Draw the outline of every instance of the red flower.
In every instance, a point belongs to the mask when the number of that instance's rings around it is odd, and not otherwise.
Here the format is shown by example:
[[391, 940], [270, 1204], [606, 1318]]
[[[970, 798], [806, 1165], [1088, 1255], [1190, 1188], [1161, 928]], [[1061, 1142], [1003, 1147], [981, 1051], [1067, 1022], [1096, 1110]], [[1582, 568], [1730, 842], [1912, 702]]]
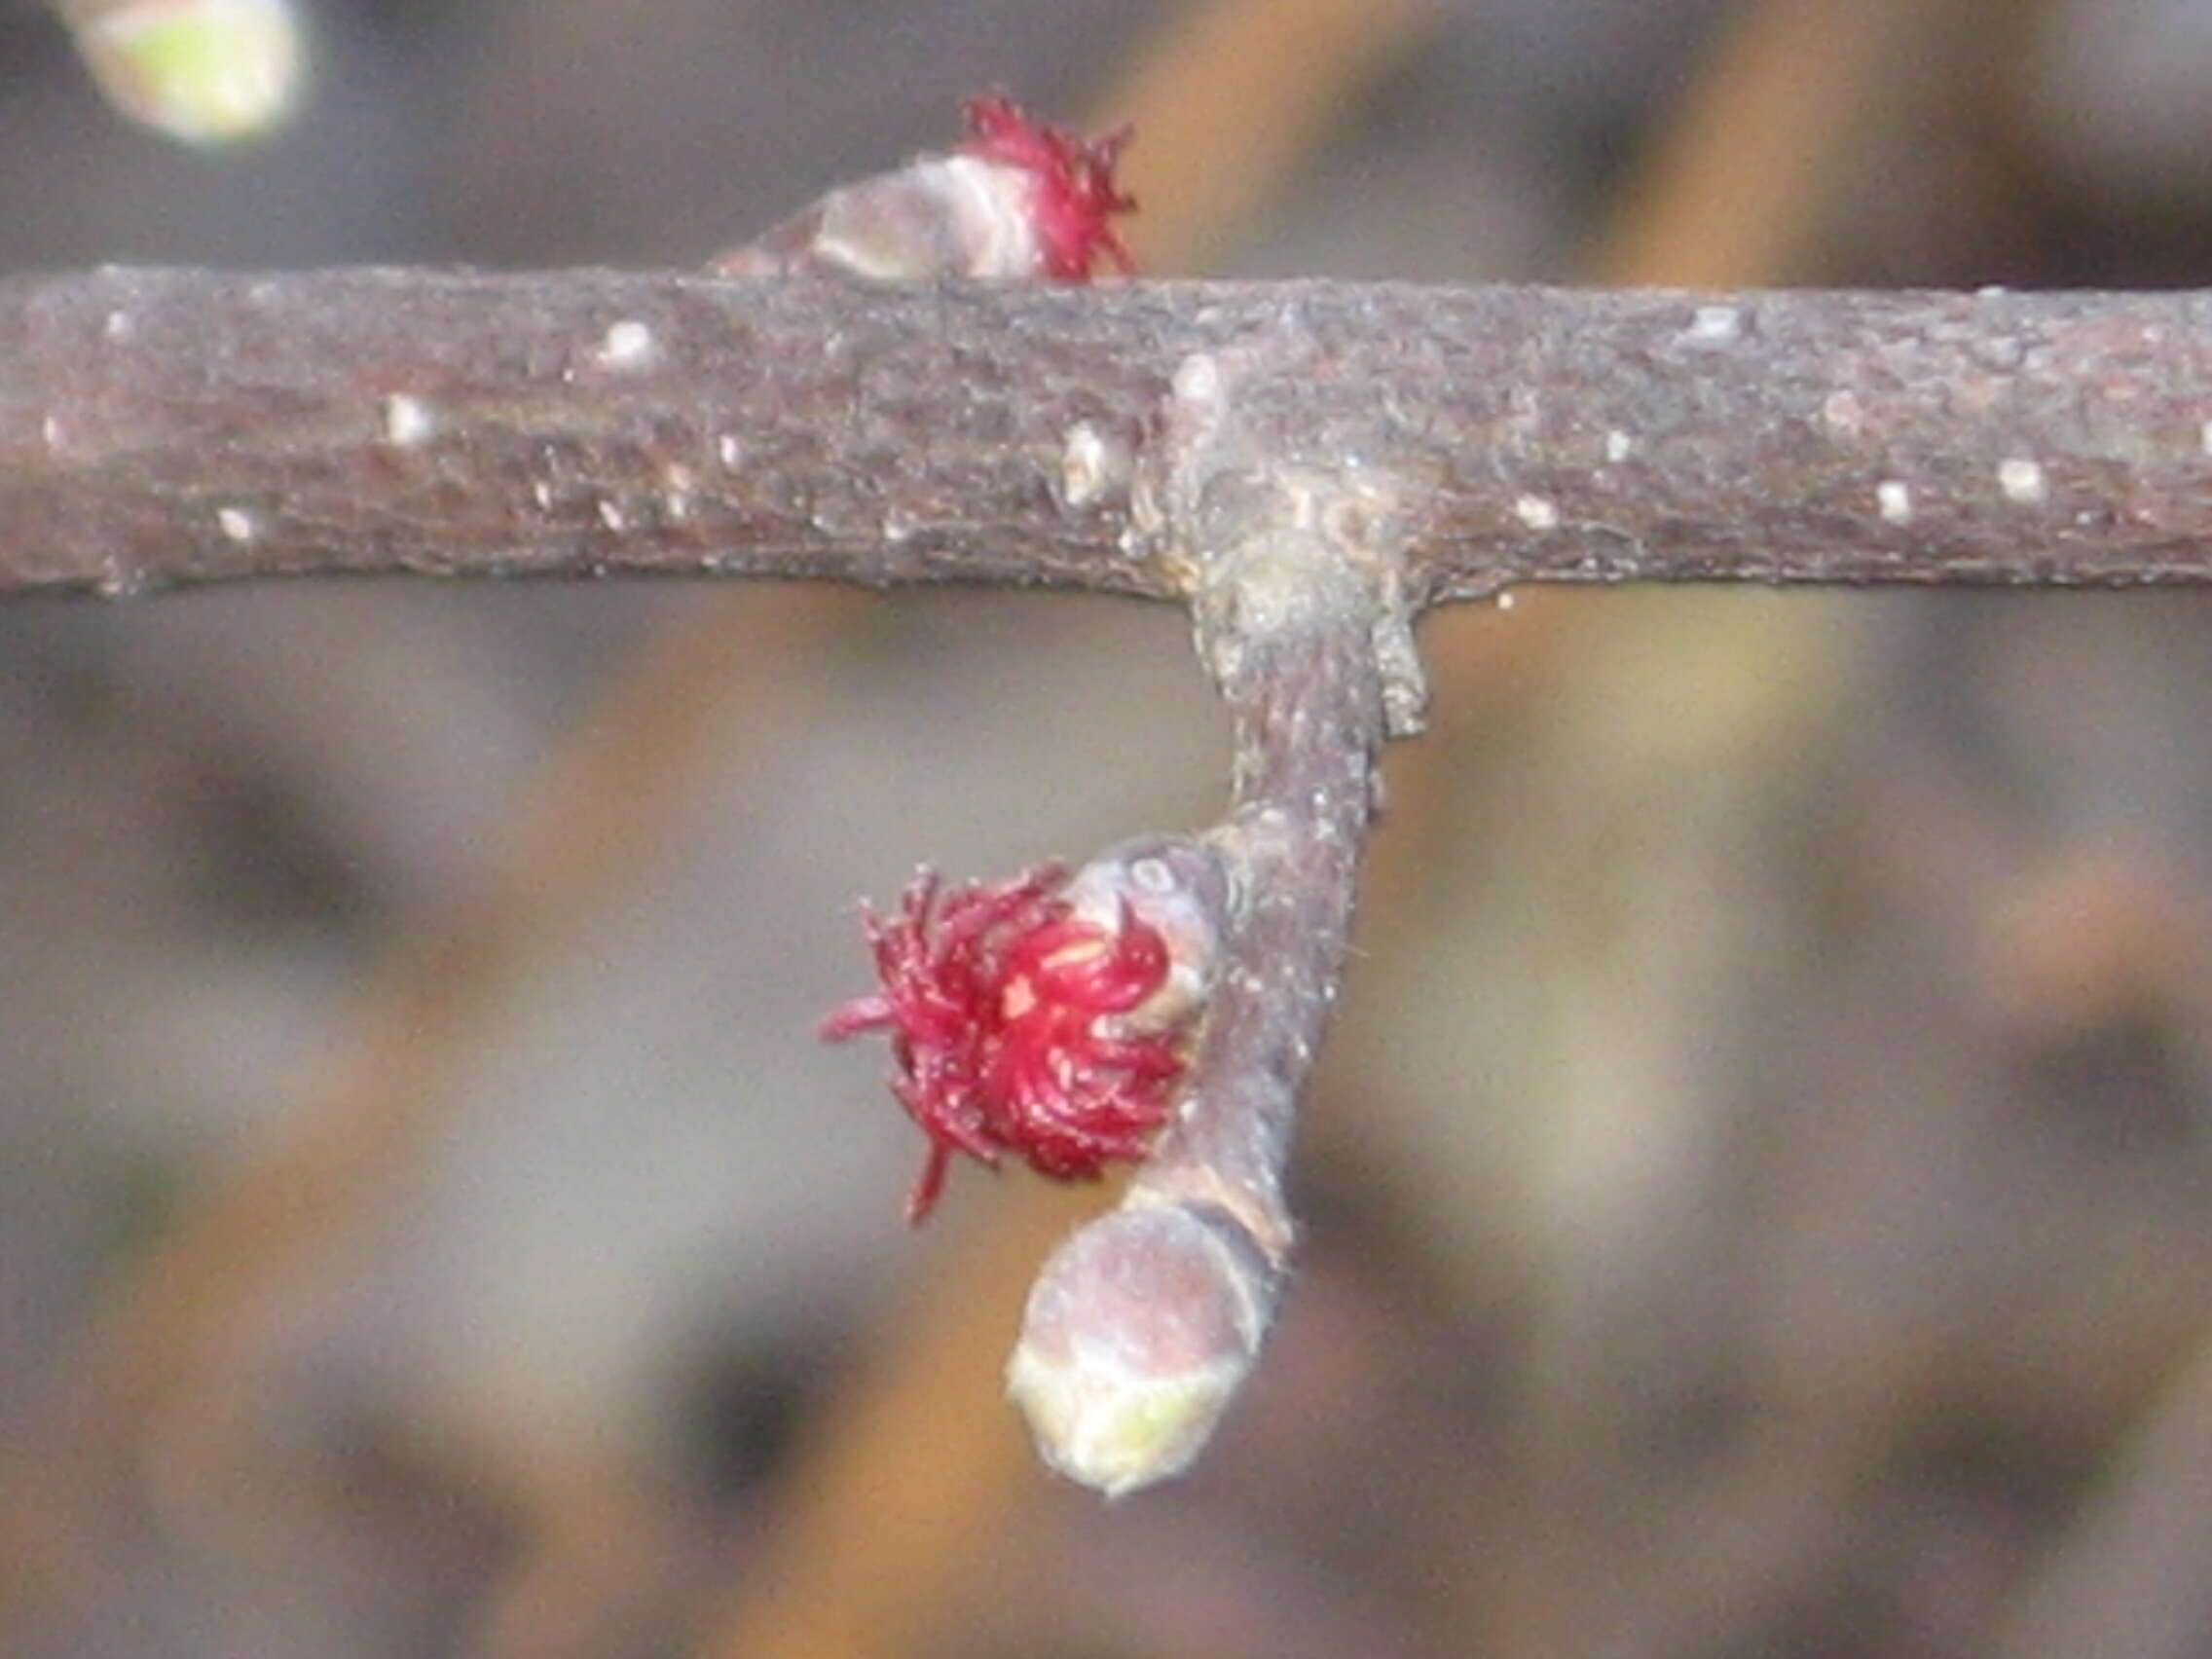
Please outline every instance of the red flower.
[[1031, 214], [1044, 275], [1057, 279], [1083, 281], [1102, 255], [1127, 274], [1134, 264], [1110, 224], [1112, 216], [1135, 209], [1134, 200], [1119, 190], [1113, 175], [1119, 155], [1131, 133], [1127, 127], [1093, 140], [1082, 140], [1061, 129], [1031, 122], [1019, 106], [1001, 94], [971, 99], [964, 105], [971, 134], [963, 153], [1028, 171], [1034, 179]]
[[940, 896], [935, 872], [921, 871], [903, 894], [899, 912], [888, 920], [863, 913], [883, 989], [842, 1005], [826, 1018], [821, 1033], [833, 1042], [875, 1029], [889, 1032], [897, 1067], [891, 1091], [931, 1141], [928, 1157], [907, 1203], [909, 1221], [924, 1220], [940, 1195], [952, 1153], [962, 1152], [994, 1168], [1002, 1153], [1016, 1153], [1042, 1173], [1061, 1179], [1094, 1178], [1108, 1162], [1142, 1158], [1152, 1133], [1165, 1122], [1184, 1059], [1174, 1033], [1133, 1028], [1128, 1016], [1168, 984], [1171, 958], [1161, 932], [1139, 918], [1124, 896], [1111, 925], [1080, 912], [1061, 896], [1065, 874], [1058, 866], [1042, 866], [999, 886], [967, 885]]

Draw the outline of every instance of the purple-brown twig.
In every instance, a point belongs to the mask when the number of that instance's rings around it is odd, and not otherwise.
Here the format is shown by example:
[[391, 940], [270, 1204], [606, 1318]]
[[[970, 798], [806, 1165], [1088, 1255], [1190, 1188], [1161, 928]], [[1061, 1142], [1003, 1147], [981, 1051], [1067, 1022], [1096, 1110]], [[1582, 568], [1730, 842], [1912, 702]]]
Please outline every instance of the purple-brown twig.
[[1308, 343], [1303, 373], [1245, 392], [1250, 424], [1275, 448], [1354, 461], [1396, 477], [1408, 526], [1407, 587], [1417, 603], [1489, 596], [1518, 581], [2111, 584], [2212, 580], [2212, 294], [1670, 293], [1335, 283], [883, 284], [582, 272], [501, 275], [363, 270], [283, 275], [112, 270], [0, 281], [0, 595], [62, 588], [123, 595], [170, 585], [290, 574], [816, 576], [885, 585], [941, 579], [1045, 584], [1187, 600], [1188, 581], [1135, 532], [1127, 477], [1158, 445], [1154, 423], [1178, 363], [1275, 329]]
[[1282, 1185], [1301, 1093], [1342, 977], [1363, 841], [1375, 799], [1374, 758], [1386, 735], [1418, 729], [1423, 696], [1403, 596], [1404, 531], [1394, 480], [1366, 468], [1328, 466], [1268, 445], [1241, 407], [1247, 387], [1300, 372], [1301, 342], [1276, 335], [1226, 353], [1194, 355], [1179, 369], [1162, 422], [1162, 474], [1140, 484], [1138, 519], [1157, 523], [1170, 559], [1192, 571], [1198, 647], [1235, 719], [1235, 784], [1231, 813], [1208, 837], [1231, 870], [1233, 898], [1202, 1034], [1172, 1124], [1116, 1210], [1073, 1235], [1047, 1265], [1033, 1291], [1008, 1381], [1049, 1462], [1112, 1496], [1177, 1473], [1198, 1453], [1256, 1358], [1285, 1279], [1294, 1231]]

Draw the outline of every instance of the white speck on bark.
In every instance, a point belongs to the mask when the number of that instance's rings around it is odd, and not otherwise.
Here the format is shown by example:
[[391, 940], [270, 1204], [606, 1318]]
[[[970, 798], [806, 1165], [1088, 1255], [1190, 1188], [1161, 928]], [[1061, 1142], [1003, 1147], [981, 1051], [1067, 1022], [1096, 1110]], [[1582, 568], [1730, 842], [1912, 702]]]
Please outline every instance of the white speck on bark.
[[606, 368], [621, 370], [638, 368], [647, 364], [657, 353], [657, 343], [649, 326], [636, 319], [621, 319], [609, 326], [598, 350], [598, 361]]
[[129, 340], [135, 332], [135, 321], [127, 311], [118, 309], [107, 312], [103, 326], [104, 336], [111, 341], [119, 342]]
[[1548, 498], [1530, 494], [1523, 494], [1516, 498], [1513, 507], [1516, 517], [1530, 531], [1545, 532], [1558, 528], [1559, 516], [1555, 504]]
[[723, 467], [734, 470], [742, 464], [745, 457], [744, 445], [736, 434], [726, 432], [719, 435], [717, 441], [717, 457]]
[[231, 540], [241, 543], [251, 541], [259, 531], [254, 517], [249, 511], [236, 506], [225, 506], [217, 510], [216, 516], [218, 525], [224, 535]]
[[1604, 442], [1605, 459], [1610, 463], [1617, 464], [1626, 461], [1634, 450], [1634, 440], [1628, 432], [1616, 428], [1607, 431]]
[[384, 401], [384, 425], [387, 440], [395, 447], [412, 448], [426, 442], [436, 431], [436, 419], [430, 407], [421, 399], [407, 394], [393, 394]]
[[1710, 305], [1697, 308], [1686, 333], [1690, 340], [1711, 344], [1724, 344], [1737, 340], [1742, 333], [1743, 316], [1739, 308], [1725, 305]]
[[2043, 465], [2029, 458], [2008, 458], [2000, 463], [1997, 473], [1999, 486], [2008, 500], [2017, 505], [2036, 505], [2045, 502], [2048, 496], [2047, 478]]
[[1879, 512], [1884, 522], [1895, 525], [1908, 524], [1912, 520], [1914, 510], [1909, 488], [1903, 481], [1889, 479], [1877, 483], [1876, 494]]
[[1070, 508], [1084, 508], [1098, 500], [1126, 477], [1128, 457], [1090, 422], [1079, 422], [1069, 429], [1062, 452], [1060, 473], [1062, 500]]
[[607, 529], [617, 532], [625, 530], [628, 524], [627, 517], [620, 505], [610, 499], [602, 499], [598, 504], [598, 515]]
[[1173, 395], [1180, 401], [1191, 404], [1211, 405], [1218, 402], [1221, 392], [1221, 372], [1218, 360], [1208, 353], [1197, 352], [1186, 357], [1175, 371], [1172, 383]]

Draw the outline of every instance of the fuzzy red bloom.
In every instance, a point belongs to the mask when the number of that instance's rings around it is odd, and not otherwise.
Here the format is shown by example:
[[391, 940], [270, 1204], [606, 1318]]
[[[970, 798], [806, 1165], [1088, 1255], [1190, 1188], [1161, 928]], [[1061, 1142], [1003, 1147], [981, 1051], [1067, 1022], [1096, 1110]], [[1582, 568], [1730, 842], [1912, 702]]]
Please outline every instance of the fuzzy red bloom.
[[962, 153], [1025, 170], [1034, 177], [1032, 216], [1045, 276], [1063, 280], [1086, 280], [1102, 255], [1126, 274], [1133, 270], [1133, 262], [1110, 224], [1113, 216], [1134, 210], [1135, 201], [1119, 190], [1113, 175], [1119, 155], [1131, 133], [1126, 127], [1093, 140], [1083, 140], [1061, 129], [1031, 121], [1017, 104], [1001, 94], [970, 99], [964, 107], [971, 135]]
[[833, 1010], [821, 1028], [830, 1041], [882, 1029], [890, 1035], [896, 1066], [891, 1091], [931, 1141], [928, 1157], [907, 1203], [909, 1221], [926, 1219], [941, 1189], [953, 1152], [995, 1167], [1002, 1153], [1016, 1153], [1042, 1173], [1061, 1179], [1094, 1178], [1109, 1162], [1142, 1158], [1151, 1134], [1165, 1122], [1184, 1057], [1173, 1034], [1126, 1029], [1123, 1018], [1162, 989], [1171, 969], [1166, 941], [1124, 902], [1112, 927], [1078, 913], [1059, 894], [1065, 873], [1056, 866], [1042, 866], [999, 886], [967, 885], [940, 895], [936, 875], [924, 869], [908, 887], [894, 918], [863, 917], [883, 988]]

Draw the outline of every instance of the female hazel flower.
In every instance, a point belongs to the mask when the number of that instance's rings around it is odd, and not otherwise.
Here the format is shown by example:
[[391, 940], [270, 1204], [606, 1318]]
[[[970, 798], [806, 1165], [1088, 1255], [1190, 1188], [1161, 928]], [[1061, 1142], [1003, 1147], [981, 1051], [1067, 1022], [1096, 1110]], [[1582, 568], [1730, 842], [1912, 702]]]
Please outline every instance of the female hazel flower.
[[1005, 883], [941, 890], [934, 871], [917, 873], [889, 919], [863, 912], [882, 989], [845, 1003], [826, 1018], [821, 1033], [833, 1042], [875, 1030], [889, 1034], [895, 1064], [891, 1091], [929, 1139], [929, 1152], [906, 1206], [909, 1222], [925, 1220], [940, 1193], [952, 1154], [963, 1153], [993, 1168], [1010, 1152], [1057, 1180], [1093, 1178], [1110, 1162], [1139, 1160], [1168, 1116], [1185, 1061], [1184, 1033], [1201, 998], [1214, 935], [1210, 919], [1194, 927], [1166, 859], [1101, 859], [1070, 882], [1059, 866], [1042, 865]]
[[1126, 275], [1134, 269], [1132, 260], [1112, 226], [1113, 217], [1134, 210], [1135, 201], [1121, 190], [1114, 176], [1120, 154], [1131, 134], [1126, 127], [1095, 139], [1082, 139], [1056, 128], [1031, 121], [1019, 106], [1002, 94], [970, 99], [964, 108], [971, 134], [960, 153], [1018, 171], [1029, 179], [1029, 225], [1036, 240], [1038, 275], [1056, 280], [1083, 281], [1102, 257]]
[[1088, 139], [1032, 119], [1008, 97], [993, 95], [970, 99], [965, 107], [968, 135], [952, 153], [921, 156], [902, 168], [838, 188], [755, 240], [720, 257], [710, 268], [723, 276], [757, 276], [826, 274], [874, 280], [924, 280], [947, 277], [1086, 281], [1102, 262], [1127, 274], [1133, 264], [1112, 222], [1136, 206], [1114, 178], [1128, 129]]

